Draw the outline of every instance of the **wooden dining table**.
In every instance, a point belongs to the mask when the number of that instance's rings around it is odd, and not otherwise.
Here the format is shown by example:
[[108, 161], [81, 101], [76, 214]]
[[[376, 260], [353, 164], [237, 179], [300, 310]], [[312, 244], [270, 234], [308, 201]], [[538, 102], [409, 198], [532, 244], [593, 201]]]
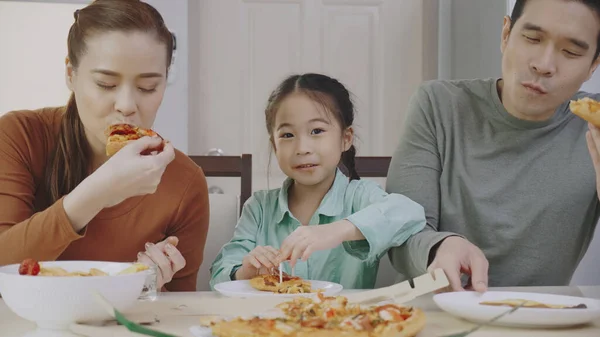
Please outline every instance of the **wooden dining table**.
[[[130, 314], [132, 318], [143, 320], [150, 315], [157, 318], [158, 322], [151, 324], [152, 328], [178, 336], [193, 336], [189, 327], [200, 325], [201, 316], [211, 314], [211, 308], [201, 304], [209, 299], [213, 300], [222, 296], [218, 293], [212, 292], [184, 292], [180, 293], [162, 293], [155, 302], [140, 302], [135, 311]], [[433, 294], [426, 294], [405, 304], [421, 308], [425, 313], [427, 322], [425, 327], [417, 337], [438, 337], [467, 330], [475, 324], [453, 316], [444, 312], [437, 307], [433, 300]], [[509, 337], [513, 336], [534, 337], [578, 337], [583, 336], [600, 337], [600, 320], [587, 325], [556, 329], [514, 328], [494, 326], [487, 326], [472, 334], [473, 337]], [[35, 324], [27, 321], [12, 313], [5, 303], [0, 298], [0, 337], [30, 337], [36, 328]], [[544, 293], [600, 299], [600, 286], [565, 286], [563, 287], [527, 287], [493, 288], [489, 290]], [[124, 327], [113, 322], [106, 322], [102, 324], [74, 324], [71, 328], [72, 332], [83, 336], [106, 337], [110, 336], [121, 337], [142, 335], [131, 333]], [[347, 294], [357, 290], [344, 290], [340, 295]], [[195, 310], [189, 311], [189, 307], [195, 307]]]

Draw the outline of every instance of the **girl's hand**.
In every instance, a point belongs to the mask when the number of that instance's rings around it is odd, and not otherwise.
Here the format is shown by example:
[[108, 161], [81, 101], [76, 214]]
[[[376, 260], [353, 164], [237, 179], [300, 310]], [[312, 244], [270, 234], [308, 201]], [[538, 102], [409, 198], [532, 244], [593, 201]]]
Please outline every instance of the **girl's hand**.
[[283, 241], [280, 250], [280, 261], [290, 260], [290, 265], [293, 267], [298, 259], [305, 261], [309, 258], [311, 254], [317, 251], [335, 248], [345, 241], [361, 240], [365, 238], [360, 231], [349, 220], [343, 220], [328, 224], [322, 225], [300, 226]]
[[268, 271], [279, 267], [279, 252], [274, 248], [270, 246], [257, 246], [245, 256], [242, 262], [242, 266], [236, 271], [236, 279], [239, 280], [249, 279], [257, 275], [268, 272]]

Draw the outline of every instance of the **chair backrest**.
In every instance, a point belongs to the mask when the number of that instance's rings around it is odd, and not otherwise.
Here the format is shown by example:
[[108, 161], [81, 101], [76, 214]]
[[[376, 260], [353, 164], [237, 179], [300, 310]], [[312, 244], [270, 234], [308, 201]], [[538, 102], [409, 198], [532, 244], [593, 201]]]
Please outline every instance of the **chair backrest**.
[[240, 189], [240, 200], [239, 198], [240, 209], [246, 201], [252, 194], [252, 154], [243, 154], [240, 156], [201, 156], [193, 155], [189, 156], [193, 161], [203, 169], [205, 176], [210, 177], [240, 177], [241, 182]]
[[203, 261], [197, 274], [196, 291], [210, 291], [210, 286], [209, 282], [210, 278], [210, 267], [214, 261], [218, 253], [224, 244], [230, 241], [233, 235], [238, 218], [238, 199], [236, 195], [230, 194], [209, 194], [210, 214], [210, 221], [208, 234], [204, 250]]
[[386, 177], [388, 173], [389, 166], [391, 161], [391, 157], [359, 157], [361, 156], [355, 158], [355, 164], [357, 172], [360, 177]]

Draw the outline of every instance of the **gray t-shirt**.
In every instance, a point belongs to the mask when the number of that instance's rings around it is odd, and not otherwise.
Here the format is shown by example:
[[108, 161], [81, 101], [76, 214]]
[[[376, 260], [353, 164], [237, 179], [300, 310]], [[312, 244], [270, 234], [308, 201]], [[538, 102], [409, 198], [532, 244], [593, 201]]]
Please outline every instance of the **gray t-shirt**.
[[[402, 246], [393, 248], [389, 253], [393, 266], [407, 277], [425, 273], [430, 249], [442, 239], [455, 233], [465, 237], [483, 250], [489, 262], [489, 286], [567, 285], [589, 245], [600, 213], [595, 174], [585, 137], [587, 123], [570, 112], [567, 102], [560, 106], [553, 117], [546, 121], [531, 121], [521, 120], [509, 114], [501, 103], [496, 86], [497, 79], [474, 80], [434, 81], [424, 83], [411, 99], [403, 137], [393, 157], [387, 181], [387, 191], [401, 193], [424, 206], [429, 226]], [[579, 92], [575, 98], [587, 96], [600, 100], [600, 95]]]

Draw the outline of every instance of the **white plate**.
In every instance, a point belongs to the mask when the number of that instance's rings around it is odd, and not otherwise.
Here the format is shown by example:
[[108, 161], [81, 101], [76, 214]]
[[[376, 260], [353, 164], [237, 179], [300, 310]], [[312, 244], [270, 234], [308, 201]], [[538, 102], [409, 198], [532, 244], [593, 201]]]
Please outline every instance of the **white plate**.
[[[238, 280], [236, 281], [232, 281], [220, 283], [215, 285], [215, 290], [224, 295], [230, 297], [252, 297], [273, 296], [288, 297], [305, 296], [310, 297], [315, 295], [315, 293], [297, 294], [277, 294], [266, 291], [260, 291], [254, 288], [250, 285], [248, 280]], [[308, 280], [311, 284], [312, 289], [323, 289], [323, 294], [326, 296], [332, 296], [339, 293], [343, 289], [342, 285], [335, 283], [324, 281]]]
[[494, 301], [510, 299], [520, 299], [537, 301], [546, 304], [569, 305], [585, 304], [588, 309], [552, 309], [530, 308], [519, 308], [514, 312], [503, 317], [493, 324], [499, 325], [521, 327], [542, 328], [563, 327], [584, 324], [600, 319], [600, 301], [595, 299], [547, 294], [516, 292], [507, 292], [491, 291], [481, 294], [471, 291], [436, 294], [433, 298], [436, 304], [443, 310], [451, 314], [476, 323], [483, 322], [511, 309], [507, 306], [492, 306], [478, 304], [483, 301]]

